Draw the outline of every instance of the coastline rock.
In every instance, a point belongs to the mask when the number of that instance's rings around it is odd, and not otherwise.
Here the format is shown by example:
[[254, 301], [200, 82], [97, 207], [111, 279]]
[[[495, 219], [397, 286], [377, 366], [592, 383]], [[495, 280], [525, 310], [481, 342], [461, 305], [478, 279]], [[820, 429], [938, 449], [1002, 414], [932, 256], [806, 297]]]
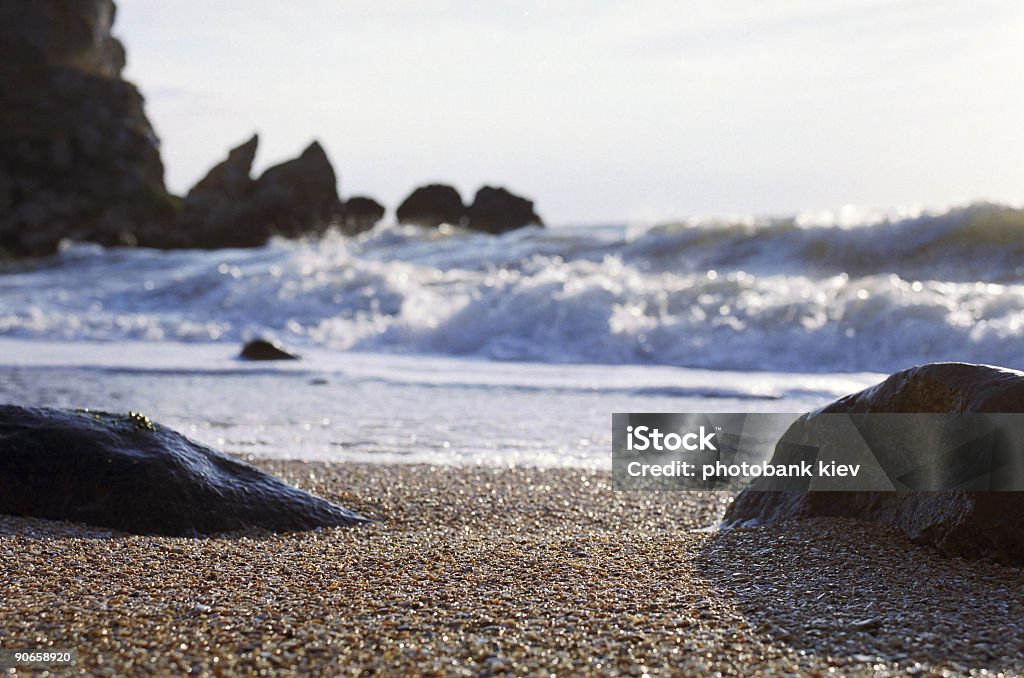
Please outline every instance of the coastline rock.
[[498, 234], [530, 225], [543, 226], [543, 220], [534, 212], [534, 202], [513, 194], [504, 188], [485, 186], [477, 191], [473, 202], [468, 209], [469, 228], [493, 234]]
[[452, 186], [440, 184], [432, 184], [415, 189], [396, 209], [396, 216], [399, 223], [425, 227], [435, 228], [443, 224], [466, 225], [466, 208], [457, 190]]
[[338, 196], [336, 174], [322, 146], [315, 141], [298, 157], [269, 168], [257, 179], [251, 178], [251, 170], [258, 145], [258, 135], [253, 136], [246, 142], [230, 150], [226, 159], [217, 165], [188, 192], [179, 222], [179, 232], [184, 239], [175, 246], [209, 248], [262, 246], [271, 236], [297, 237], [322, 234], [330, 225], [343, 222], [344, 208]]
[[209, 203], [223, 202], [228, 203], [245, 201], [250, 196], [254, 183], [251, 177], [251, 171], [259, 141], [258, 135], [254, 134], [250, 139], [238, 146], [229, 150], [227, 158], [216, 165], [189, 191], [185, 199], [185, 208], [208, 208]]
[[343, 208], [343, 216], [341, 226], [342, 233], [346, 235], [355, 235], [372, 229], [385, 215], [385, 207], [373, 199], [365, 196], [354, 196], [345, 201]]
[[237, 459], [194, 442], [136, 413], [125, 415], [3, 405], [0, 410], [0, 513], [78, 522], [140, 534], [178, 536], [208, 535], [252, 528], [279, 531], [293, 531], [354, 524], [367, 520], [351, 511], [296, 488]]
[[[983, 558], [1011, 564], [1024, 564], [1024, 492], [950, 490], [913, 492], [767, 491], [770, 481], [762, 478], [754, 481], [738, 495], [722, 521], [729, 526], [777, 523], [816, 517], [846, 517], [890, 525], [904, 531], [913, 541], [935, 547], [944, 554], [969, 558]], [[957, 363], [924, 364], [895, 374], [879, 384], [844, 398], [800, 418], [789, 428], [775, 448], [775, 458], [783, 459], [815, 425], [820, 415], [871, 413], [1024, 413], [1024, 373], [989, 366]], [[941, 440], [933, 440], [925, 452], [934, 456], [935, 471], [942, 474]]]
[[256, 223], [265, 224], [271, 234], [292, 237], [323, 233], [331, 223], [341, 218], [341, 202], [338, 195], [336, 174], [322, 146], [315, 140], [296, 158], [268, 168], [257, 180], [245, 209], [246, 218]]
[[82, 0], [78, 2], [0, 0], [0, 202], [7, 206], [0, 215], [0, 251], [13, 255], [42, 255], [54, 252], [62, 238], [86, 240], [108, 245], [161, 241], [178, 207], [177, 200], [166, 191], [158, 140], [143, 108], [143, 100], [137, 89], [120, 77], [125, 61], [123, 46], [109, 33], [116, 13], [112, 0]]
[[194, 246], [203, 248], [260, 246], [265, 243], [268, 236], [266, 229], [244, 221], [244, 208], [252, 193], [255, 182], [250, 175], [258, 144], [258, 135], [254, 134], [249, 140], [229, 151], [227, 158], [216, 165], [186, 195], [178, 231], [184, 237], [181, 246]]
[[260, 361], [283, 360], [298, 360], [300, 357], [285, 350], [278, 342], [273, 342], [262, 339], [256, 339], [246, 343], [238, 356], [242, 360]]

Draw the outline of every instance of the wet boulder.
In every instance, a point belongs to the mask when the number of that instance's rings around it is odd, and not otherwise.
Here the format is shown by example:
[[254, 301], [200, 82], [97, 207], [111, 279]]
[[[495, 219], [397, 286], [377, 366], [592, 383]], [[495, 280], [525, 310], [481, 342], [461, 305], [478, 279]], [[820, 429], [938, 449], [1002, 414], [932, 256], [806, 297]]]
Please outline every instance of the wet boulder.
[[243, 360], [258, 361], [289, 360], [298, 360], [300, 357], [286, 350], [279, 342], [266, 340], [261, 338], [249, 341], [243, 347], [238, 357]]
[[[723, 523], [728, 526], [779, 523], [814, 517], [844, 517], [886, 524], [900, 529], [918, 543], [929, 545], [950, 556], [990, 559], [1011, 564], [1024, 564], [1024, 492], [947, 489], [935, 491], [822, 491], [810, 486], [806, 491], [771, 491], [772, 481], [761, 477], [741, 492], [727, 510]], [[879, 384], [843, 398], [798, 419], [777, 443], [772, 463], [784, 463], [802, 442], [813, 436], [823, 417], [836, 414], [905, 414], [1024, 413], [1024, 373], [990, 366], [958, 363], [940, 363], [919, 366], [894, 374]], [[955, 473], [970, 476], [972, 470], [943, 468], [954, 460], [943, 451], [961, 442], [943, 439], [943, 431], [934, 431], [910, 443], [919, 445], [912, 454], [923, 458], [937, 477]], [[985, 455], [966, 457], [978, 466], [977, 473], [987, 472]], [[963, 463], [962, 455], [955, 461]]]
[[472, 203], [467, 210], [469, 228], [493, 234], [498, 234], [530, 225], [543, 226], [543, 221], [535, 212], [533, 202], [516, 195], [501, 187], [484, 186], [478, 190]]
[[466, 218], [466, 208], [457, 190], [452, 186], [440, 184], [432, 184], [415, 189], [396, 209], [396, 216], [399, 223], [432, 228], [445, 224], [456, 225], [464, 225]]
[[290, 486], [277, 478], [239, 460], [195, 442], [134, 412], [127, 415], [2, 405], [0, 413], [0, 513], [78, 522], [145, 535], [199, 536], [254, 528], [285, 532], [366, 522], [359, 514]]

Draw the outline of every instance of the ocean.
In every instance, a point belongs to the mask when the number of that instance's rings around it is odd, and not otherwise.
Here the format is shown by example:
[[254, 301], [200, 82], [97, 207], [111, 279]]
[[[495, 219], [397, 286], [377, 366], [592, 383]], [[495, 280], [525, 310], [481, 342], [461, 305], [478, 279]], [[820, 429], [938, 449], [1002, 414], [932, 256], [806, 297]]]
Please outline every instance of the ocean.
[[[610, 467], [612, 412], [795, 412], [813, 408], [917, 363], [955, 360], [1024, 367], [1024, 218], [1019, 210], [997, 205], [974, 205], [934, 213], [758, 220], [693, 221], [652, 227], [621, 225], [520, 230], [500, 236], [384, 225], [353, 239], [333, 236], [311, 241], [276, 241], [257, 249], [165, 252], [70, 243], [53, 257], [4, 263], [0, 269], [0, 402], [140, 412], [220, 449], [245, 455], [299, 459], [501, 465]], [[251, 363], [235, 359], [243, 341], [258, 336], [278, 340], [303, 356], [299, 362]]]

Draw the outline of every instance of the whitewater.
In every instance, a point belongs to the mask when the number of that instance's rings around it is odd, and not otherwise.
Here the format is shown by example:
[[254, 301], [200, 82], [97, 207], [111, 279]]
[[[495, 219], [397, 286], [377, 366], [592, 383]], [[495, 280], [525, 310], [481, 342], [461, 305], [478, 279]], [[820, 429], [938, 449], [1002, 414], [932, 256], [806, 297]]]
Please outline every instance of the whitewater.
[[[1020, 210], [998, 205], [975, 205], [850, 223], [818, 218], [689, 221], [652, 227], [620, 225], [520, 230], [497, 237], [451, 229], [429, 230], [385, 224], [356, 238], [332, 236], [310, 241], [277, 240], [256, 249], [164, 252], [69, 243], [51, 258], [0, 263], [0, 399], [23, 404], [141, 410], [204, 441], [238, 453], [302, 458], [558, 465], [607, 464], [612, 411], [799, 411], [872, 383], [883, 375], [922, 362], [958, 360], [1024, 368], [1020, 347], [1024, 324], [1024, 221]], [[234, 359], [242, 342], [257, 336], [278, 340], [304, 356], [294, 364], [247, 364]]]

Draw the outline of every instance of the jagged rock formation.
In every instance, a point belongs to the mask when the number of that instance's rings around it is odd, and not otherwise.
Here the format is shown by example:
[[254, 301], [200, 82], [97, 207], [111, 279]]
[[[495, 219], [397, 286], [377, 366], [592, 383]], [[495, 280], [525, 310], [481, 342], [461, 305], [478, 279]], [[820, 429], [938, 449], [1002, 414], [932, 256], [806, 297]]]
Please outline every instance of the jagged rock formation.
[[334, 224], [341, 224], [345, 211], [337, 192], [337, 178], [322, 146], [315, 141], [298, 157], [267, 169], [257, 180], [250, 176], [259, 138], [255, 135], [246, 142], [230, 151], [227, 158], [216, 166], [190, 190], [186, 197], [178, 229], [188, 246], [211, 248], [260, 246], [272, 236], [296, 237], [321, 233]]
[[[54, 252], [62, 239], [96, 242], [105, 245], [138, 245], [162, 248], [208, 248], [260, 246], [272, 236], [296, 237], [320, 234], [333, 225], [349, 236], [370, 229], [383, 217], [384, 207], [370, 198], [356, 197], [342, 203], [337, 192], [337, 176], [321, 145], [314, 141], [299, 157], [272, 167], [254, 180], [251, 170], [258, 143], [256, 136], [234, 149], [190, 191], [184, 201], [167, 193], [157, 137], [143, 109], [143, 99], [136, 88], [121, 77], [126, 58], [122, 44], [110, 34], [116, 10], [112, 0], [0, 0], [0, 256], [42, 255]], [[399, 221], [433, 228], [445, 222], [497, 234], [532, 223], [541, 224], [531, 202], [500, 188], [483, 187], [467, 209], [455, 188], [433, 184], [416, 190], [396, 211]]]
[[272, 236], [296, 237], [321, 234], [330, 227], [337, 226], [345, 235], [353, 235], [372, 228], [383, 218], [384, 208], [371, 198], [355, 197], [342, 204], [337, 192], [337, 178], [322, 146], [315, 141], [297, 158], [269, 168], [256, 180], [250, 176], [258, 144], [258, 135], [254, 136], [243, 144], [230, 150], [227, 158], [216, 166], [190, 190], [185, 199], [178, 230], [183, 246], [211, 248], [260, 246]]

